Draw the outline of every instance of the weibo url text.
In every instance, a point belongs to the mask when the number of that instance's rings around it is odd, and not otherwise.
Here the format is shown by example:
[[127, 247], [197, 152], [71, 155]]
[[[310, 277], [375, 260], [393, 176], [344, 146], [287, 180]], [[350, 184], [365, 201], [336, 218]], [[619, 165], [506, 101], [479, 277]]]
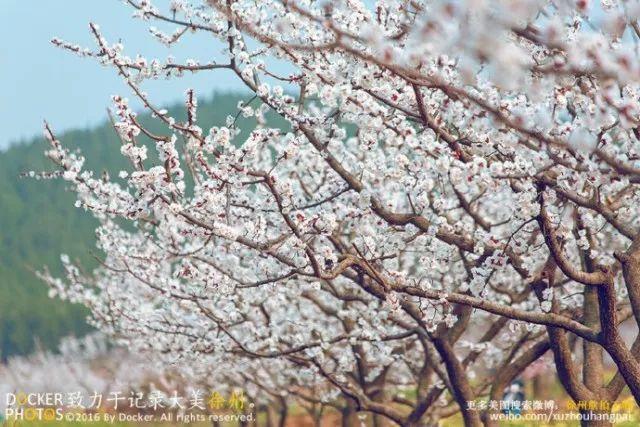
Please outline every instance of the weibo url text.
[[605, 421], [611, 423], [616, 423], [633, 421], [633, 414], [627, 413], [526, 413], [522, 414], [510, 413], [496, 413], [489, 414], [489, 418], [494, 421], [525, 422], [542, 422], [546, 423], [559, 422], [565, 422], [569, 421], [582, 422]]

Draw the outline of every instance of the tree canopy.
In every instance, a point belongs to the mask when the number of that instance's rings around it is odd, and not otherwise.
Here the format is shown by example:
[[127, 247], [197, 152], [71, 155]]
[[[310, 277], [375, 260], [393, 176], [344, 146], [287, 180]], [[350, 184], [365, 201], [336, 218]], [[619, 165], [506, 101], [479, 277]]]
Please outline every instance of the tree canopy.
[[[59, 338], [71, 334], [84, 334], [89, 328], [86, 319], [88, 312], [79, 305], [66, 304], [49, 298], [47, 286], [35, 276], [35, 271], [47, 265], [56, 273], [60, 273], [60, 253], [66, 253], [90, 270], [97, 265], [90, 252], [96, 252], [94, 230], [97, 222], [73, 206], [75, 197], [64, 183], [55, 181], [37, 182], [21, 175], [28, 170], [49, 168], [47, 160], [42, 158], [42, 151], [46, 146], [42, 136], [16, 143], [0, 154], [0, 359], [31, 352], [37, 342], [46, 349], [54, 349]], [[115, 131], [105, 116], [105, 123], [92, 129], [68, 131], [62, 136], [70, 150], [80, 149], [88, 158], [88, 165], [100, 172], [105, 170], [115, 174], [127, 164], [114, 145]], [[219, 93], [201, 102], [201, 120], [205, 123], [224, 123], [228, 114], [235, 114], [237, 103], [246, 98], [239, 94]], [[152, 122], [148, 113], [139, 119], [157, 131], [163, 127]], [[176, 105], [167, 109], [176, 117], [184, 116], [184, 110]], [[251, 126], [245, 119], [240, 126]]]

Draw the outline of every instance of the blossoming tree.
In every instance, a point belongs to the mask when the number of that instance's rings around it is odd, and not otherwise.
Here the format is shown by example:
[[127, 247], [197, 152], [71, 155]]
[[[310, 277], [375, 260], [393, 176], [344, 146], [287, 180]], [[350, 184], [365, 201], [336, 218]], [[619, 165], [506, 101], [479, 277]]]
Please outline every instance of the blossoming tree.
[[40, 350], [29, 356], [15, 356], [0, 366], [0, 389], [4, 395], [11, 393], [15, 396], [11, 399], [3, 396], [0, 413], [4, 413], [7, 405], [17, 408], [22, 404], [14, 397], [21, 393], [58, 393], [60, 397], [56, 409], [63, 411], [92, 411], [121, 409], [125, 406], [122, 402], [151, 388], [160, 398], [179, 388], [185, 381], [176, 381], [178, 376], [162, 365], [156, 367], [148, 357], [130, 353], [122, 348], [113, 348], [108, 345], [105, 337], [98, 332], [81, 338], [66, 337], [62, 340], [56, 353]]
[[[97, 233], [101, 267], [89, 276], [66, 260], [67, 281], [43, 275], [56, 295], [88, 305], [99, 328], [128, 340], [132, 347], [215, 370], [218, 363], [251, 373], [248, 379], [279, 397], [298, 395], [341, 408], [344, 425], [352, 424], [354, 411], [369, 413], [377, 424], [421, 425], [459, 412], [467, 425], [493, 424], [493, 405], [479, 410], [472, 402], [500, 399], [505, 386], [548, 351], [553, 354], [557, 376], [572, 400], [613, 403], [626, 386], [640, 402], [640, 340], [625, 342], [620, 324], [640, 323], [640, 154], [638, 49], [640, 2], [608, 0], [599, 4], [570, 0], [420, 1], [211, 0], [196, 4], [175, 0], [164, 11], [147, 0], [125, 0], [140, 19], [176, 28], [169, 34], [152, 27], [151, 32], [161, 42], [172, 46], [198, 32], [210, 37], [212, 46], [223, 46], [219, 57], [205, 57], [183, 63], [127, 56], [121, 43], [112, 44], [94, 23], [89, 26], [97, 47], [85, 48], [54, 38], [53, 44], [112, 67], [167, 131], [155, 133], [141, 125], [125, 98], [115, 95], [115, 121], [121, 152], [132, 164], [114, 180], [85, 171], [81, 155], [65, 150], [47, 125], [48, 155], [59, 167], [58, 173], [78, 193], [77, 205], [101, 220]], [[250, 93], [236, 116], [208, 130], [198, 126], [196, 93], [186, 93], [186, 120], [178, 120], [159, 108], [141, 88], [144, 80], [217, 72], [235, 75]], [[264, 117], [270, 111], [288, 121], [289, 128], [273, 128]], [[258, 123], [250, 133], [240, 133], [236, 122], [252, 116]], [[617, 371], [612, 380], [605, 381], [604, 358], [611, 358]]]

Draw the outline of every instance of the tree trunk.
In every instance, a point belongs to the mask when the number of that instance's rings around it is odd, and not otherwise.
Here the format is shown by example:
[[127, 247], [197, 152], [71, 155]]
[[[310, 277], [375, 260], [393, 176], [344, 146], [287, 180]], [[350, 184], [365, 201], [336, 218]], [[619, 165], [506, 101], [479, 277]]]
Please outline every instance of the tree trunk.
[[552, 380], [554, 376], [553, 372], [536, 375], [532, 380], [532, 397], [536, 400], [546, 400], [549, 396], [548, 391], [552, 385]]
[[[377, 414], [374, 414], [372, 418], [373, 422], [373, 427], [387, 427], [391, 424], [385, 416]], [[377, 403], [385, 403], [386, 397], [384, 392], [377, 392], [372, 396], [372, 400]]]
[[446, 339], [437, 338], [433, 340], [435, 347], [445, 364], [446, 370], [453, 389], [451, 390], [457, 403], [460, 408], [465, 426], [470, 427], [478, 427], [482, 425], [479, 413], [474, 410], [469, 410], [468, 403], [474, 400], [474, 395], [473, 390], [470, 385], [465, 370], [455, 354], [451, 345]]
[[274, 409], [272, 405], [267, 405], [264, 411], [265, 413], [266, 418], [265, 423], [266, 427], [276, 427], [276, 419], [277, 419], [274, 413]]
[[604, 415], [610, 414], [610, 412], [605, 410], [595, 410], [591, 411], [587, 410], [584, 410], [579, 412], [582, 414], [583, 418], [588, 418], [582, 420], [580, 425], [583, 427], [608, 427], [614, 424], [610, 422], [610, 418], [598, 419]]
[[346, 405], [342, 408], [341, 413], [341, 427], [357, 427], [359, 424], [355, 405], [351, 400], [347, 400]]
[[266, 406], [265, 410], [266, 418], [266, 425], [269, 427], [284, 427], [286, 422], [287, 412], [287, 407], [280, 404], [271, 404]]
[[280, 402], [279, 414], [278, 427], [285, 427], [288, 415], [288, 408], [286, 400], [283, 397]]

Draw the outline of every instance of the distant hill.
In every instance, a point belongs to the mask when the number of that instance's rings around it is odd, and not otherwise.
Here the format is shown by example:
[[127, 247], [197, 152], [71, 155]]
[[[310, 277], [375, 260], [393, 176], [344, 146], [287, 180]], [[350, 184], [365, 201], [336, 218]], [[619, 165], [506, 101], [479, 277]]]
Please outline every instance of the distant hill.
[[[37, 342], [44, 348], [55, 348], [60, 337], [71, 334], [78, 335], [90, 330], [85, 321], [87, 314], [84, 308], [48, 298], [46, 286], [36, 278], [33, 272], [47, 265], [55, 273], [60, 273], [60, 253], [67, 253], [89, 269], [95, 265], [89, 253], [94, 247], [94, 229], [96, 224], [89, 214], [74, 207], [75, 196], [66, 190], [64, 182], [57, 180], [38, 181], [19, 177], [23, 171], [53, 170], [52, 164], [44, 157], [43, 152], [47, 147], [43, 138], [35, 138], [31, 141], [15, 145], [0, 154], [0, 361], [12, 355], [25, 354], [33, 350]], [[93, 129], [72, 131], [57, 135], [66, 147], [81, 150], [87, 160], [86, 167], [99, 173], [106, 169], [113, 176], [128, 165], [119, 150], [119, 141], [111, 125], [105, 120], [104, 124]], [[201, 100], [198, 110], [198, 123], [205, 129], [215, 125], [224, 125], [227, 116], [236, 114], [238, 101], [248, 101], [250, 97], [237, 94], [216, 94], [209, 99]], [[141, 116], [140, 120], [156, 132], [163, 132], [163, 126], [148, 116]], [[176, 105], [167, 110], [180, 121], [185, 118], [184, 105]], [[246, 129], [254, 125], [246, 119], [239, 127]]]

